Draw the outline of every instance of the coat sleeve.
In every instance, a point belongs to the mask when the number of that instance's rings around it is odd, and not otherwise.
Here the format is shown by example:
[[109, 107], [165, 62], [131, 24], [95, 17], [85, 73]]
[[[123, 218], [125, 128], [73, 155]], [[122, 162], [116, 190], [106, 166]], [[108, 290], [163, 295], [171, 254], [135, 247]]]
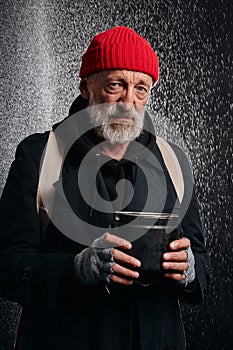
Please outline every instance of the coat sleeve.
[[187, 237], [190, 240], [191, 248], [195, 258], [195, 267], [196, 277], [193, 283], [184, 288], [183, 284], [180, 288], [179, 294], [180, 298], [191, 304], [197, 304], [203, 302], [207, 295], [210, 278], [210, 267], [211, 269], [210, 261], [207, 249], [200, 214], [199, 205], [196, 194], [195, 183], [191, 166], [184, 152], [178, 147], [173, 145], [173, 148], [178, 158], [183, 173], [185, 190], [184, 197], [181, 206], [181, 212], [182, 218], [181, 225], [183, 232], [183, 236]]
[[200, 303], [204, 301], [207, 295], [209, 285], [210, 277], [210, 263], [208, 254], [203, 233], [202, 226], [199, 213], [199, 206], [197, 200], [194, 189], [193, 193], [188, 210], [182, 222], [183, 235], [190, 240], [191, 248], [195, 258], [195, 267], [196, 277], [193, 283], [192, 283], [186, 287], [181, 287], [181, 297], [187, 302], [192, 304], [196, 304]]
[[41, 244], [39, 221], [36, 206], [36, 197], [39, 174], [39, 172], [28, 148], [28, 142], [22, 141], [17, 148], [15, 159], [11, 166], [3, 193], [0, 202], [0, 297], [17, 302], [23, 305], [31, 301], [46, 304], [50, 306], [55, 306], [57, 291], [61, 274], [67, 262], [71, 255], [64, 253], [54, 253], [44, 254], [40, 252]]

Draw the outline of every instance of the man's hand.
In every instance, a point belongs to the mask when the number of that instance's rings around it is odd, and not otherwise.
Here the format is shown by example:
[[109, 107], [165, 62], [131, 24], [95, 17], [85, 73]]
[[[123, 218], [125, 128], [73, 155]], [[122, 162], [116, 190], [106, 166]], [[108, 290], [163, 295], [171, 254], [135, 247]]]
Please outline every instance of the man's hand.
[[93, 285], [102, 282], [112, 282], [127, 285], [133, 284], [133, 280], [139, 278], [139, 273], [135, 270], [141, 266], [141, 262], [135, 258], [122, 251], [122, 250], [129, 251], [132, 247], [131, 243], [122, 238], [116, 236], [108, 233], [95, 240], [91, 246], [85, 249], [74, 257], [74, 270], [76, 278], [82, 283], [89, 285]]
[[[111, 282], [117, 283], [125, 285], [133, 285], [133, 280], [139, 278], [139, 273], [135, 269], [141, 267], [141, 262], [137, 259], [121, 251], [122, 250], [126, 251], [131, 249], [132, 247], [131, 243], [120, 237], [107, 233], [105, 236], [105, 240], [106, 244], [113, 247], [117, 247], [118, 248], [113, 248], [112, 252], [114, 263], [112, 267], [113, 273], [109, 278]], [[117, 249], [120, 248], [121, 250]]]
[[170, 243], [169, 247], [171, 251], [167, 252], [163, 254], [163, 260], [162, 265], [163, 269], [168, 270], [170, 271], [166, 273], [165, 272], [164, 276], [173, 280], [180, 281], [184, 281], [186, 278], [187, 273], [185, 272], [187, 271], [189, 267], [188, 261], [188, 255], [187, 251], [188, 247], [190, 249], [190, 240], [184, 237], [178, 240], [176, 240]]

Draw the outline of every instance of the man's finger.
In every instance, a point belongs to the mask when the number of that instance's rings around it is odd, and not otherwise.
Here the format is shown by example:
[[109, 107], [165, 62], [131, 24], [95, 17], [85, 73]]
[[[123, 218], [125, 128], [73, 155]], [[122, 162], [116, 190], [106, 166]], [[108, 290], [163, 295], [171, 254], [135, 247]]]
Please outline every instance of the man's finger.
[[105, 236], [105, 243], [110, 246], [113, 247], [120, 247], [124, 249], [128, 249], [128, 250], [132, 248], [132, 244], [128, 241], [122, 238], [115, 235], [109, 234], [111, 233], [106, 233]]
[[139, 277], [139, 273], [136, 271], [131, 270], [124, 267], [118, 264], [114, 264], [112, 268], [112, 270], [113, 270], [115, 274], [120, 275], [120, 277], [126, 277], [130, 279], [137, 279]]
[[184, 237], [182, 238], [181, 239], [172, 241], [169, 246], [171, 250], [175, 250], [188, 249], [186, 248], [190, 247], [190, 240], [188, 238]]
[[188, 264], [185, 262], [181, 263], [177, 262], [163, 262], [162, 265], [163, 268], [166, 269], [178, 271], [186, 271], [188, 268]]
[[173, 273], [166, 273], [163, 275], [167, 278], [177, 281], [182, 281], [186, 279], [186, 275], [185, 274], [175, 273], [171, 274]]
[[133, 280], [129, 280], [119, 276], [115, 275], [111, 275], [109, 278], [111, 282], [116, 283], [118, 283], [124, 285], [131, 285], [133, 284]]
[[125, 253], [117, 249], [113, 249], [112, 254], [115, 262], [117, 262], [121, 264], [131, 266], [135, 268], [139, 268], [141, 266], [141, 262], [137, 259], [136, 258]]
[[183, 250], [182, 251], [176, 252], [167, 252], [163, 254], [163, 259], [166, 261], [183, 261], [183, 262], [187, 261], [188, 256], [187, 251]]

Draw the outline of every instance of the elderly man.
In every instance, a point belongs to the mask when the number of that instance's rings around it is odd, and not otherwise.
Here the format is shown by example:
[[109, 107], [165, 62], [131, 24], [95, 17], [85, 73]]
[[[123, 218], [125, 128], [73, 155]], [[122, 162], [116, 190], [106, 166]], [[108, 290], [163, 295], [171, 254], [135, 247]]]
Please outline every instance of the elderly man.
[[[145, 109], [152, 88], [158, 80], [158, 58], [149, 43], [131, 29], [123, 26], [116, 27], [96, 35], [83, 56], [80, 72], [80, 95], [71, 106], [68, 118], [54, 126], [53, 130], [67, 147], [61, 168], [48, 170], [60, 174], [54, 183], [53, 206], [47, 224], [42, 228], [36, 206], [40, 168], [43, 151], [48, 141], [49, 133], [31, 135], [19, 144], [1, 200], [0, 225], [1, 230], [0, 243], [0, 297], [18, 302], [23, 306], [17, 336], [16, 348], [23, 350], [70, 349], [93, 350], [138, 350], [185, 349], [185, 339], [178, 299], [194, 304], [204, 301], [208, 285], [208, 258], [203, 236], [196, 197], [193, 189], [191, 172], [183, 152], [177, 146], [170, 144], [181, 166], [184, 180], [184, 196], [179, 204], [177, 193], [156, 140], [151, 120]], [[129, 225], [119, 227], [119, 218], [115, 212], [142, 213], [146, 209], [153, 213], [178, 213], [180, 220], [175, 231], [179, 233], [176, 239], [171, 240], [166, 250], [160, 257], [159, 277], [155, 277], [148, 283], [142, 283], [144, 260], [133, 253], [134, 241], [128, 232]], [[90, 185], [94, 172], [96, 176], [94, 190]], [[119, 180], [129, 180], [121, 187], [117, 188]], [[69, 139], [77, 136], [68, 148]], [[74, 212], [79, 221], [72, 221]], [[91, 204], [85, 198], [85, 188]], [[107, 209], [105, 213], [101, 205], [102, 201]], [[70, 211], [62, 205], [69, 203]], [[56, 158], [54, 154], [50, 154], [50, 159]], [[141, 234], [139, 241], [147, 236]]]

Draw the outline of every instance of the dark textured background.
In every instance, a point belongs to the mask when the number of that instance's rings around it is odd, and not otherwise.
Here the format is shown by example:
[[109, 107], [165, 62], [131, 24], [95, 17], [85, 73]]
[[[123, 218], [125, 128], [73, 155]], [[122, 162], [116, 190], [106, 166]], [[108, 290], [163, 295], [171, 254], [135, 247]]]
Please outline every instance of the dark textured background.
[[[232, 154], [232, 139], [230, 133], [233, 106], [232, 95], [232, 24], [233, 8], [232, 1], [199, 0], [181, 0], [133, 1], [87, 0], [83, 1], [67, 0], [1, 0], [0, 7], [1, 29], [1, 90], [0, 129], [1, 165], [0, 186], [2, 191], [17, 143], [30, 133], [43, 131], [68, 114], [69, 106], [78, 93], [78, 84], [77, 73], [79, 69], [81, 55], [95, 34], [116, 25], [128, 25], [147, 38], [159, 55], [160, 63], [160, 80], [153, 92], [149, 108], [153, 112], [155, 124], [157, 120], [161, 121], [167, 137], [172, 139], [175, 135], [179, 144], [183, 146], [193, 165], [205, 234], [212, 263], [212, 281], [207, 301], [202, 305], [191, 308], [187, 305], [182, 305], [188, 350], [225, 350], [232, 349], [232, 320], [233, 316], [232, 289], [233, 272], [232, 267], [232, 202], [231, 198]], [[11, 350], [20, 306], [0, 299], [0, 350]]]

